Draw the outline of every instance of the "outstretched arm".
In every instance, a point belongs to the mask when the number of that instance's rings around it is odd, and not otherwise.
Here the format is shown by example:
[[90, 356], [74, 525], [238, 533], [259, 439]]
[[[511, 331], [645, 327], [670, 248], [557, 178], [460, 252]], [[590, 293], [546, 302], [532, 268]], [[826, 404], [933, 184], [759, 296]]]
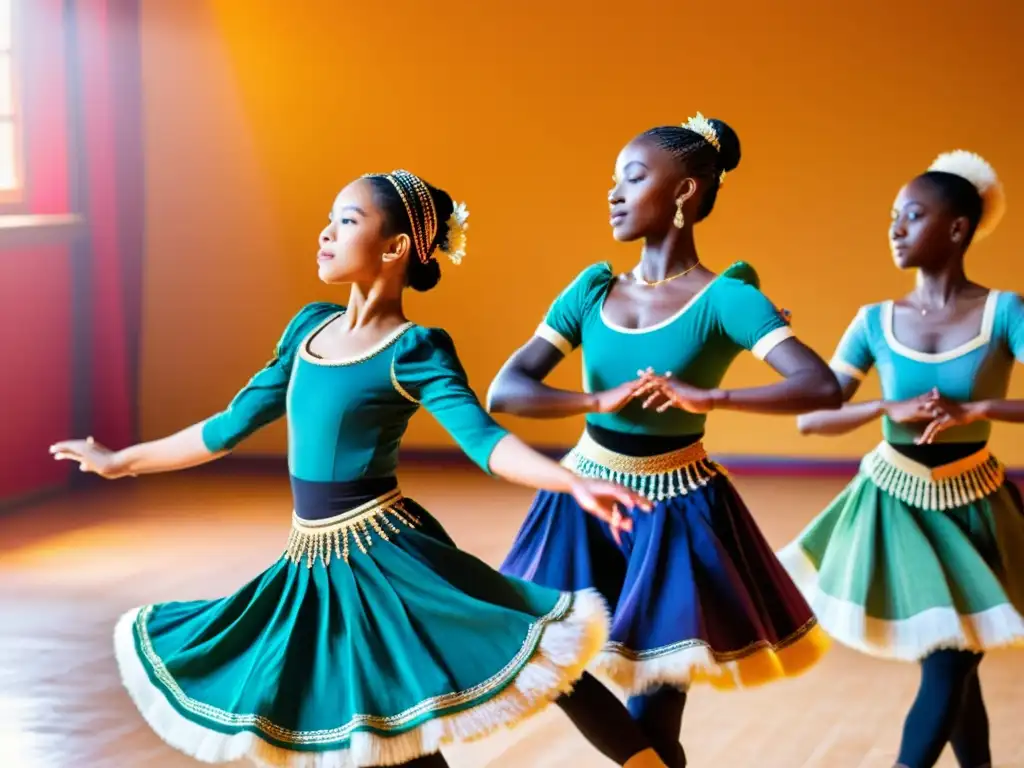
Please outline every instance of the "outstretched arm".
[[76, 461], [83, 471], [92, 472], [109, 479], [179, 470], [207, 463], [228, 454], [236, 445], [264, 426], [285, 415], [287, 390], [297, 345], [308, 331], [340, 309], [335, 304], [315, 303], [304, 308], [291, 320], [274, 350], [274, 356], [234, 397], [227, 408], [208, 419], [167, 437], [113, 451], [91, 439], [62, 441], [49, 448], [55, 459]]
[[639, 508], [648, 512], [652, 507], [651, 503], [645, 498], [621, 486], [599, 480], [578, 477], [567, 469], [531, 448], [509, 432], [495, 446], [489, 457], [489, 470], [494, 474], [510, 482], [535, 489], [556, 492], [571, 493], [585, 511], [604, 521], [612, 528], [612, 533], [618, 540], [618, 531], [632, 531], [632, 520], [619, 511], [619, 505], [629, 509]]
[[165, 438], [137, 444], [118, 451], [112, 451], [91, 439], [63, 441], [51, 446], [50, 451], [54, 459], [76, 461], [82, 471], [95, 473], [107, 479], [180, 470], [210, 462], [226, 455], [229, 451], [210, 451], [203, 439], [203, 423], [198, 423]]

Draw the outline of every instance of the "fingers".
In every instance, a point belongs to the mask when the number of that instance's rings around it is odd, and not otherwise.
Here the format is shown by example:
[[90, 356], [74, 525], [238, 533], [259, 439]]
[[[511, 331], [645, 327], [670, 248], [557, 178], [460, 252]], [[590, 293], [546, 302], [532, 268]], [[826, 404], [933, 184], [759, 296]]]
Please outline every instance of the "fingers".
[[620, 486], [612, 485], [608, 492], [620, 503], [630, 509], [640, 508], [645, 511], [649, 511], [654, 507], [651, 501], [645, 497]]
[[608, 523], [612, 537], [616, 544], [622, 546], [620, 531], [630, 531], [632, 527], [632, 521], [628, 518], [623, 519], [617, 507], [613, 507]]
[[635, 387], [635, 389], [631, 392], [634, 398], [641, 396], [660, 388], [658, 382], [649, 380], [645, 380]]
[[632, 519], [622, 514], [617, 505], [613, 505], [609, 514], [610, 519], [609, 524], [613, 529], [628, 532], [632, 531]]
[[89, 436], [84, 440], [68, 440], [62, 441], [52, 444], [49, 448], [49, 452], [52, 454], [71, 451], [77, 453], [81, 453], [83, 448], [91, 448], [96, 445], [93, 437]]
[[947, 418], [940, 418], [932, 421], [928, 424], [920, 437], [915, 441], [918, 445], [927, 444], [931, 444], [939, 433], [952, 425], [952, 420]]
[[610, 522], [608, 522], [611, 534], [613, 539], [618, 546], [622, 546], [621, 531], [630, 532], [632, 529], [632, 520], [627, 517], [623, 518], [616, 507], [612, 510]]

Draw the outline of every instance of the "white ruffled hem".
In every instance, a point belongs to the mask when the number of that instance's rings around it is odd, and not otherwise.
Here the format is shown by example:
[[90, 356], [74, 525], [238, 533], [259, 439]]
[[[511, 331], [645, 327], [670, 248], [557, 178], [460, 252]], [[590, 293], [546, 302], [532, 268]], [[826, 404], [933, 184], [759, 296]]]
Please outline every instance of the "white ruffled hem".
[[615, 650], [607, 648], [599, 654], [592, 666], [593, 672], [612, 682], [628, 696], [643, 695], [664, 686], [669, 686], [684, 691], [688, 690], [696, 670], [728, 676], [740, 687], [738, 669], [734, 662], [717, 663], [707, 646], [698, 645], [662, 655], [652, 659], [636, 660], [628, 658]]
[[141, 607], [128, 612], [119, 619], [114, 632], [115, 652], [123, 683], [148, 725], [169, 745], [204, 763], [224, 763], [246, 758], [258, 765], [276, 768], [355, 768], [396, 765], [438, 751], [446, 743], [475, 740], [501, 727], [511, 727], [538, 712], [563, 693], [569, 692], [607, 640], [609, 617], [605, 603], [595, 590], [576, 592], [572, 609], [564, 619], [549, 624], [544, 630], [537, 651], [500, 694], [470, 709], [450, 715], [440, 715], [409, 731], [390, 737], [362, 731], [353, 732], [347, 748], [319, 752], [290, 750], [271, 744], [254, 732], [223, 733], [200, 724], [180, 714], [161, 689], [153, 685], [136, 649], [133, 627]]
[[960, 614], [952, 607], [931, 608], [906, 619], [890, 621], [867, 616], [864, 606], [830, 596], [820, 589], [818, 571], [798, 542], [793, 542], [779, 552], [777, 556], [815, 613], [822, 628], [837, 641], [863, 653], [882, 658], [914, 662], [937, 650], [952, 649], [980, 652], [997, 648], [1024, 644], [1024, 618], [1009, 602], [975, 614]]

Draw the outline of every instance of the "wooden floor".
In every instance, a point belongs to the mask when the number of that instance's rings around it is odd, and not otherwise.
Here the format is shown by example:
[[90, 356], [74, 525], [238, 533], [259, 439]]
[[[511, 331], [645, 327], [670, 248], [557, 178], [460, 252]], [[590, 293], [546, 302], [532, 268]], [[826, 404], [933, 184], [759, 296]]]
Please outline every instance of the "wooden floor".
[[[2, 768], [175, 768], [197, 764], [163, 745], [143, 724], [120, 685], [111, 649], [112, 623], [122, 611], [145, 602], [226, 595], [280, 556], [291, 514], [285, 478], [186, 474], [112, 483], [99, 490], [46, 504], [4, 519], [0, 547], [0, 751]], [[914, 693], [918, 674], [916, 666], [872, 660], [839, 647], [807, 676], [747, 692], [721, 693], [699, 689], [692, 694], [682, 733], [693, 768], [891, 768], [904, 713]], [[418, 470], [403, 476], [403, 490], [434, 511], [461, 545], [491, 563], [499, 563], [528, 504], [531, 494], [470, 472]], [[588, 746], [554, 707], [522, 725], [472, 745], [451, 747], [446, 753], [453, 768], [592, 767], [611, 765]], [[785, 543], [839, 488], [841, 481], [745, 478], [736, 481], [774, 547]], [[992, 652], [981, 668], [991, 721], [996, 767], [1024, 766], [1024, 657]], [[956, 765], [948, 749], [939, 765]]]

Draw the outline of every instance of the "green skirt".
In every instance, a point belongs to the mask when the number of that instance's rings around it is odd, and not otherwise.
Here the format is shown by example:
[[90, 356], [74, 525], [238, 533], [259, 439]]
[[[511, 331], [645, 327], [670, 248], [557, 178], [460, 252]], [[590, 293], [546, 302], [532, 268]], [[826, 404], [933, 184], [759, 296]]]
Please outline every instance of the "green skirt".
[[1006, 478], [1002, 466], [986, 451], [934, 470], [914, 463], [884, 443], [866, 457], [855, 480], [778, 556], [816, 613], [821, 626], [839, 642], [873, 656], [915, 661], [940, 648], [978, 651], [1024, 644], [1024, 513], [1018, 489]]
[[247, 758], [261, 765], [318, 768], [394, 765], [437, 751], [447, 742], [469, 740], [521, 721], [570, 689], [606, 640], [608, 619], [604, 602], [595, 592], [565, 593], [503, 576], [474, 557], [457, 549], [438, 522], [413, 501], [396, 496], [324, 522], [296, 521], [283, 558], [228, 598], [148, 605], [125, 613], [115, 628], [115, 648], [123, 682], [150, 726], [170, 745], [204, 762], [215, 763]]

